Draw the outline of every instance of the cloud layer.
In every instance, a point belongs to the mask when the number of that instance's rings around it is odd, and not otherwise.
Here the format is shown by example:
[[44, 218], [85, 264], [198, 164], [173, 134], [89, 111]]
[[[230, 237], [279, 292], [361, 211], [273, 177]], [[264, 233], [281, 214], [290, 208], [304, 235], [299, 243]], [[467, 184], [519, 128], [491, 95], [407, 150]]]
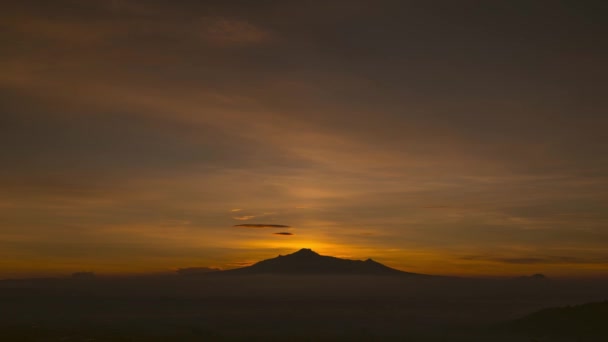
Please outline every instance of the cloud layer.
[[290, 228], [290, 226], [277, 224], [237, 224], [239, 225], [234, 225], [234, 227], [251, 228]]
[[[310, 247], [324, 254], [377, 259], [392, 266], [423, 273], [476, 274], [495, 273], [600, 274], [608, 271], [606, 247], [608, 243], [608, 135], [607, 98], [602, 90], [608, 76], [606, 48], [602, 45], [605, 20], [593, 5], [571, 7], [560, 3], [506, 6], [494, 1], [472, 7], [450, 2], [412, 4], [405, 1], [283, 2], [167, 1], [53, 1], [23, 0], [3, 4], [1, 38], [10, 49], [0, 54], [0, 252], [0, 277], [40, 274], [68, 274], [82, 269], [111, 273], [143, 272], [205, 262], [223, 267]], [[232, 224], [234, 222], [288, 222], [299, 231], [285, 240], [271, 236], [266, 229], [290, 228], [273, 224]], [[465, 259], [463, 255], [494, 255], [490, 258]]]

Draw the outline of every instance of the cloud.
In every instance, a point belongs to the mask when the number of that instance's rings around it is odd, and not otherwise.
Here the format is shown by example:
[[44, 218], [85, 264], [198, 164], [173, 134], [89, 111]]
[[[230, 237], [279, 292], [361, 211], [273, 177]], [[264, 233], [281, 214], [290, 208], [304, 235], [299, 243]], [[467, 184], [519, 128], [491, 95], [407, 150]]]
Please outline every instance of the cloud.
[[[608, 237], [606, 203], [608, 156], [602, 152], [607, 142], [604, 97], [593, 88], [606, 53], [600, 46], [587, 45], [573, 55], [571, 46], [599, 35], [598, 29], [572, 22], [567, 9], [549, 20], [554, 26], [537, 25], [537, 18], [526, 17], [519, 28], [544, 44], [507, 45], [520, 40], [521, 33], [504, 25], [506, 39], [486, 39], [475, 34], [480, 27], [442, 32], [436, 29], [460, 22], [461, 15], [432, 16], [437, 10], [394, 1], [390, 30], [373, 30], [387, 24], [384, 10], [370, 14], [366, 5], [338, 6], [241, 2], [181, 2], [85, 1], [80, 6], [33, 6], [17, 1], [3, 7], [0, 18], [6, 40], [27, 47], [0, 54], [0, 91], [4, 108], [0, 123], [0, 189], [0, 249], [7, 258], [41, 270], [72, 264], [57, 258], [72, 257], [94, 265], [116, 265], [114, 258], [129, 260], [128, 269], [175, 267], [178, 257], [224, 266], [236, 257], [199, 256], [200, 246], [231, 251], [250, 245], [253, 235], [293, 230], [272, 225], [241, 225], [239, 230], [217, 230], [239, 223], [290, 222], [321, 244], [370, 249], [369, 255], [395, 248], [416, 248], [445, 253], [489, 254], [467, 263], [474, 274], [492, 263], [492, 272], [542, 262], [564, 265], [562, 272], [593, 272], [557, 255], [589, 259]], [[536, 70], [539, 53], [555, 62], [530, 78], [492, 68], [504, 64], [506, 51], [517, 54], [520, 69]], [[433, 49], [423, 49], [415, 55], [396, 38], [418, 47], [437, 40]], [[105, 244], [91, 259], [84, 258], [92, 242]], [[512, 14], [493, 10], [492, 17], [499, 24]], [[137, 246], [126, 245], [125, 234], [139, 236]], [[547, 85], [545, 74], [560, 73], [559, 81]], [[140, 260], [158, 256], [159, 263], [140, 265]], [[584, 102], [555, 94], [583, 95]], [[426, 259], [429, 273], [442, 272]], [[238, 256], [254, 258], [254, 249]], [[578, 250], [553, 249], [567, 245]], [[191, 221], [188, 225], [167, 220]], [[579, 111], [578, 101], [588, 105]], [[547, 31], [553, 38], [541, 39]]]
[[[491, 259], [494, 261], [511, 264], [538, 264], [551, 263], [555, 263], [555, 260], [548, 259], [542, 258], [535, 258], [532, 257], [528, 258], [499, 258]], [[562, 262], [566, 261], [567, 260], [562, 260]]]
[[259, 218], [274, 215], [277, 213], [275, 212], [252, 213], [247, 213], [243, 212], [240, 216], [233, 216], [233, 219], [238, 220], [244, 221], [253, 219], [254, 218]]
[[276, 232], [272, 234], [276, 235], [289, 236], [295, 235], [293, 233], [287, 232]]
[[603, 264], [608, 262], [608, 258], [596, 257], [585, 258], [583, 257], [559, 256], [522, 257], [490, 257], [473, 255], [460, 258], [466, 260], [486, 260], [494, 262], [509, 264], [529, 265], [544, 264], [564, 265], [567, 264]]
[[243, 221], [252, 219], [256, 217], [257, 216], [251, 215], [246, 215], [242, 216], [236, 216], [232, 218], [236, 220], [241, 220]]
[[289, 228], [291, 227], [286, 225], [270, 224], [241, 224], [237, 225], [232, 226], [234, 227], [251, 228]]
[[236, 267], [238, 268], [250, 266], [256, 263], [258, 261], [236, 261], [238, 262], [233, 262], [228, 264], [230, 269]]

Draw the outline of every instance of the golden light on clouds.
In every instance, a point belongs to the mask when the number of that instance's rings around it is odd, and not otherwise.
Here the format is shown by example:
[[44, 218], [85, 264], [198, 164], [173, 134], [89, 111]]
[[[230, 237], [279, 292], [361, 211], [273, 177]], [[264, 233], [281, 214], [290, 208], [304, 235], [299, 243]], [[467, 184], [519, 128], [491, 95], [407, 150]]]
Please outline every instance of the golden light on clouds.
[[[373, 258], [400, 269], [435, 274], [516, 276], [533, 272], [578, 275], [602, 274], [608, 265], [608, 176], [605, 98], [594, 87], [604, 68], [605, 52], [589, 42], [595, 33], [582, 26], [563, 31], [564, 23], [553, 25], [550, 38], [533, 41], [538, 36], [505, 30], [505, 37], [489, 42], [460, 24], [427, 17], [413, 30], [412, 10], [398, 10], [389, 30], [383, 14], [295, 3], [241, 4], [182, 3], [84, 2], [76, 6], [35, 6], [24, 0], [5, 5], [0, 15], [7, 51], [0, 56], [0, 79], [2, 100], [0, 171], [0, 276], [90, 270], [98, 272], [148, 272], [194, 266], [224, 268], [309, 247], [322, 254], [355, 258]], [[567, 65], [560, 58], [573, 55], [570, 46], [581, 48]], [[456, 24], [461, 30], [441, 31]], [[523, 26], [524, 33], [538, 28]], [[409, 6], [395, 2], [398, 9]]]
[[257, 216], [251, 215], [246, 215], [242, 216], [236, 216], [232, 218], [236, 220], [243, 220], [241, 221], [248, 220], [255, 218]]

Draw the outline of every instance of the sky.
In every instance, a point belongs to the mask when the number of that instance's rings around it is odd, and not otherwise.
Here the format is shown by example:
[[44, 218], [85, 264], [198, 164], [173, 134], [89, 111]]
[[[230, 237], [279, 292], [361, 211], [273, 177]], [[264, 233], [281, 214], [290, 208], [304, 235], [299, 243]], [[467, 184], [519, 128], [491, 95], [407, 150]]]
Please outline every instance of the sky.
[[375, 260], [409, 272], [445, 275], [507, 277], [536, 273], [559, 277], [596, 277], [608, 273], [608, 55], [607, 4], [589, 1], [214, 1], [124, 0], [58, 1], [8, 0], [0, 12], [0, 222], [0, 278], [65, 275], [82, 270], [111, 275], [168, 272], [187, 267], [236, 268], [303, 248], [338, 257]]

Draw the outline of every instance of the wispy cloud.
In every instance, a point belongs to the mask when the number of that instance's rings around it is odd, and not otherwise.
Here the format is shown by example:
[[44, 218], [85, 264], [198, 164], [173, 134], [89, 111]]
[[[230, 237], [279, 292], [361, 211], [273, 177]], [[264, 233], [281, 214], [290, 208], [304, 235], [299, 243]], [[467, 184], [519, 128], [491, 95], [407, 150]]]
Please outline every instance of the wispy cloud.
[[290, 236], [294, 235], [295, 234], [288, 232], [276, 232], [274, 233], [272, 234], [275, 235]]
[[257, 216], [251, 215], [245, 215], [243, 216], [237, 216], [233, 217], [233, 219], [238, 220], [239, 220], [243, 221], [252, 219], [256, 217]]
[[232, 227], [251, 228], [289, 228], [291, 227], [287, 225], [271, 224], [238, 224], [240, 225], [235, 225]]
[[[489, 74], [475, 63], [461, 63], [461, 59], [504, 65], [503, 44], [477, 55], [489, 41], [460, 30], [443, 34], [445, 53], [421, 52], [420, 58], [408, 58], [409, 50], [394, 48], [396, 38], [422, 46], [438, 32], [414, 29], [419, 15], [431, 28], [460, 18], [424, 16], [435, 11], [413, 12], [407, 2], [395, 2], [393, 29], [381, 33], [368, 29], [386, 24], [382, 14], [360, 16], [339, 5], [331, 11], [326, 5], [257, 3], [184, 2], [118, 0], [84, 2], [69, 12], [62, 6], [34, 6], [15, 0], [0, 12], [5, 41], [28, 47], [0, 55], [0, 96], [7, 101], [0, 125], [0, 175], [0, 250], [10, 266], [0, 266], [0, 278], [11, 268], [49, 269], [78, 262], [86, 265], [120, 265], [113, 260], [130, 260], [125, 269], [205, 264], [225, 267], [231, 260], [259, 260], [257, 248], [294, 246], [302, 240], [353, 255], [387, 255], [394, 260], [417, 260], [427, 273], [440, 273], [462, 262], [474, 272], [516, 272], [542, 264], [560, 273], [581, 273], [608, 268], [601, 260], [608, 237], [607, 191], [608, 173], [605, 101], [599, 92], [585, 91], [585, 103], [597, 103], [573, 115], [572, 98], [555, 94], [577, 94], [579, 84], [589, 84], [603, 66], [605, 51], [589, 44], [574, 59], [585, 63], [559, 63], [559, 82], [546, 86], [544, 77], [519, 78], [498, 69], [497, 87], [487, 87]], [[515, 51], [523, 68], [536, 68], [536, 56], [550, 51], [572, 58], [570, 46], [600, 33], [586, 25], [571, 25], [567, 11], [551, 18], [557, 37], [538, 49]], [[445, 64], [450, 48], [465, 44], [464, 54]], [[422, 258], [410, 258], [412, 247], [426, 252]], [[91, 243], [104, 244], [89, 260]], [[478, 259], [460, 260], [461, 253], [480, 255]], [[398, 247], [408, 251], [396, 257], [388, 251]], [[345, 29], [357, 39], [339, 39]], [[293, 239], [284, 233], [306, 228]], [[263, 222], [290, 222], [295, 228]], [[535, 31], [537, 18], [531, 18], [528, 29]], [[492, 14], [499, 23], [505, 18], [499, 11]], [[552, 248], [571, 245], [574, 251]], [[426, 89], [425, 83], [445, 85]], [[594, 262], [593, 267], [579, 267], [585, 262]], [[71, 252], [75, 259], [59, 259]], [[437, 73], [438, 64], [450, 67]], [[226, 253], [221, 263], [215, 253]]]
[[244, 267], [249, 266], [255, 263], [257, 261], [243, 261], [241, 262], [235, 262], [229, 263], [229, 266], [240, 267]]
[[233, 216], [233, 219], [238, 220], [244, 221], [249, 220], [256, 218], [260, 218], [269, 216], [274, 215], [277, 213], [275, 212], [264, 212], [260, 213], [256, 212], [241, 212], [239, 216]]
[[491, 257], [479, 255], [473, 255], [471, 256], [466, 256], [461, 259], [466, 260], [484, 260], [501, 263], [510, 264], [525, 265], [548, 264], [558, 265], [573, 264], [603, 264], [608, 262], [608, 258], [596, 257], [591, 257], [587, 258], [583, 257], [561, 256], [545, 256], [523, 257]]

